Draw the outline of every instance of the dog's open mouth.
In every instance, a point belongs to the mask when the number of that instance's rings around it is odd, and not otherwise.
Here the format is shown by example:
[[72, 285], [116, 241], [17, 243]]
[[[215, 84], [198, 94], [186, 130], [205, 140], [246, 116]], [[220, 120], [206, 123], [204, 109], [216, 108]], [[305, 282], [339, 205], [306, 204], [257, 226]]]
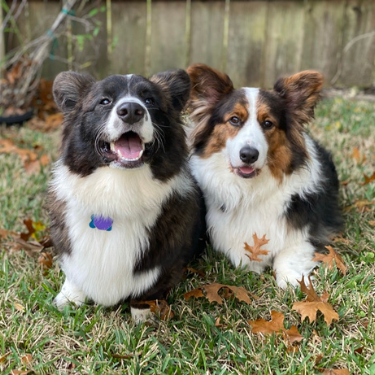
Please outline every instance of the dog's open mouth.
[[239, 176], [243, 178], [252, 178], [258, 175], [260, 171], [261, 170], [248, 166], [242, 166], [244, 167], [234, 168], [234, 172]]
[[120, 138], [115, 141], [109, 143], [102, 141], [100, 143], [100, 150], [105, 158], [113, 163], [117, 166], [123, 168], [135, 168], [140, 166], [144, 163], [143, 159], [143, 155], [145, 150], [145, 145], [144, 143], [138, 134], [132, 131], [125, 132], [127, 133], [122, 134]]

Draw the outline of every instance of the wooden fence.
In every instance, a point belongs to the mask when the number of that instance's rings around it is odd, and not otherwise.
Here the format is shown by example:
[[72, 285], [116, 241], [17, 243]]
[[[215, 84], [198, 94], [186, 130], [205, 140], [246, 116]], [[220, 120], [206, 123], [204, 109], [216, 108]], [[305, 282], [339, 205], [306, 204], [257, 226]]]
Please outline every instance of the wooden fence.
[[[173, 68], [185, 68], [191, 63], [202, 62], [227, 72], [237, 86], [254, 86], [271, 87], [278, 76], [308, 69], [316, 69], [324, 74], [327, 86], [352, 86], [371, 87], [374, 83], [375, 27], [375, 0], [323, 0], [247, 1], [233, 0], [211, 1], [180, 0], [162, 1], [149, 0], [115, 1], [108, 0], [103, 2], [91, 2], [91, 8], [100, 10], [89, 19], [98, 25], [94, 35], [88, 36], [84, 23], [78, 21], [73, 17], [70, 22], [70, 35], [59, 38], [51, 46], [51, 58], [45, 63], [43, 75], [50, 80], [60, 71], [71, 67], [88, 71], [98, 78], [115, 73], [134, 73], [146, 75]], [[31, 39], [47, 30], [62, 7], [59, 1], [34, 1], [28, 1], [27, 7], [17, 21], [21, 32], [25, 39]], [[8, 51], [16, 45], [13, 35], [5, 34], [5, 47]], [[70, 63], [62, 62], [67, 58]]]

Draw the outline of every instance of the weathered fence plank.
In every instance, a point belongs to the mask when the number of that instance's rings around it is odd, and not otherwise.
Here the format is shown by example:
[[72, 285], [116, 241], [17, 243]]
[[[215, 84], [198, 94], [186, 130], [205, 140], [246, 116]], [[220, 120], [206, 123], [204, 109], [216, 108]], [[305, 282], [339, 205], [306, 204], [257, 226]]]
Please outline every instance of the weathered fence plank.
[[150, 67], [150, 73], [153, 74], [165, 70], [176, 68], [183, 68], [186, 64], [186, 51], [187, 47], [185, 30], [186, 18], [186, 2], [170, 2], [164, 1], [162, 2], [156, 2], [152, 3], [151, 24], [151, 36]]
[[189, 63], [204, 63], [218, 69], [223, 69], [223, 43], [224, 21], [224, 15], [225, 3], [222, 1], [209, 1], [207, 2], [192, 2], [191, 11], [191, 46]]
[[281, 1], [269, 3], [268, 7], [266, 27], [266, 40], [264, 46], [264, 56], [263, 85], [268, 88], [273, 86], [277, 78], [283, 75], [289, 75], [298, 72], [301, 68], [301, 60], [303, 47], [304, 27], [304, 3], [292, 1]]
[[[375, 6], [374, 2], [359, 0], [349, 0], [347, 4], [345, 15], [345, 26], [343, 32], [343, 49], [338, 68], [337, 79], [337, 83], [343, 86], [351, 86], [355, 85], [362, 86], [367, 86], [371, 80], [374, 69], [375, 45]], [[363, 36], [363, 38], [357, 38]]]
[[[305, 69], [317, 69], [325, 75], [327, 87], [333, 84], [344, 86], [356, 85], [366, 87], [374, 86], [375, 31], [375, 0], [230, 0], [168, 0], [137, 0], [121, 1], [111, 0], [111, 16], [112, 32], [107, 36], [106, 12], [94, 16], [102, 23], [99, 34], [91, 40], [86, 40], [84, 46], [80, 49], [77, 42], [83, 35], [93, 33], [86, 30], [84, 24], [72, 19], [74, 69], [85, 70], [100, 78], [113, 73], [125, 74], [129, 73], [150, 74], [173, 68], [185, 68], [188, 63], [202, 62], [227, 72], [237, 86], [254, 86], [271, 87], [278, 76], [289, 74]], [[17, 21], [24, 41], [30, 40], [46, 32], [60, 10], [62, 2], [55, 0], [29, 0], [25, 9]], [[50, 51], [55, 59], [46, 61], [41, 75], [51, 80], [59, 71], [68, 69], [67, 63], [59, 61], [58, 57], [67, 58], [67, 38], [61, 37]], [[4, 33], [5, 53], [19, 45], [15, 37]], [[86, 4], [84, 11], [87, 17], [87, 6], [96, 7], [106, 5], [105, 1], [95, 0]], [[110, 40], [114, 40], [113, 49], [107, 47]], [[229, 10], [229, 19], [225, 15], [226, 3]], [[369, 34], [366, 38], [358, 39], [362, 34]]]
[[112, 27], [114, 42], [113, 51], [109, 57], [112, 74], [145, 74], [145, 55], [146, 45], [147, 11], [146, 1], [142, 2], [127, 2], [126, 4], [118, 2], [112, 2]]
[[262, 78], [264, 74], [264, 51], [266, 39], [267, 16], [267, 2], [260, 1], [244, 2], [239, 2], [233, 1], [230, 8], [229, 31], [227, 61], [227, 72], [233, 81], [236, 87], [249, 86], [253, 86], [258, 87], [263, 85]]
[[[338, 64], [338, 59], [342, 49], [342, 32], [344, 25], [343, 23], [345, 10], [345, 2], [341, 0], [331, 0], [327, 1], [315, 1], [306, 3], [305, 21], [303, 47], [301, 65], [301, 69], [318, 69], [325, 77], [325, 82], [327, 86], [336, 73]], [[300, 30], [295, 30], [296, 33], [301, 32]]]

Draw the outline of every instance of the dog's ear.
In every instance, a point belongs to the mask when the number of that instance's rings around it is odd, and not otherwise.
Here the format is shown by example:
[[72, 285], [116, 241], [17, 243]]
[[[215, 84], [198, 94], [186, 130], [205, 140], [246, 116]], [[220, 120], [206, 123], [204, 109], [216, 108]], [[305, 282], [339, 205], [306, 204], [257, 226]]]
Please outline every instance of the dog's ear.
[[54, 99], [57, 105], [61, 111], [65, 113], [72, 111], [75, 107], [78, 101], [87, 91], [95, 82], [95, 80], [91, 75], [87, 74], [81, 74], [76, 72], [70, 71], [66, 71], [58, 74], [54, 81], [53, 86], [53, 93]]
[[184, 70], [180, 69], [176, 69], [156, 74], [150, 78], [150, 80], [161, 87], [163, 91], [167, 93], [170, 98], [173, 106], [176, 110], [180, 112], [185, 106], [189, 98], [190, 92], [190, 79], [188, 74]]
[[206, 104], [210, 106], [217, 103], [222, 97], [231, 92], [234, 88], [231, 79], [224, 73], [222, 73], [204, 64], [195, 64], [188, 67], [187, 72], [190, 77], [192, 86], [191, 95], [191, 104], [194, 108], [195, 104], [206, 102]]
[[274, 90], [285, 100], [288, 108], [298, 119], [299, 123], [302, 124], [309, 122], [314, 116], [314, 108], [319, 98], [319, 94], [323, 84], [323, 77], [318, 71], [303, 71], [288, 77], [278, 79], [274, 86]]
[[196, 146], [202, 142], [203, 142], [210, 130], [206, 126], [214, 108], [218, 101], [234, 90], [233, 84], [231, 80], [227, 75], [216, 70], [204, 64], [195, 64], [188, 67], [187, 72], [190, 77], [192, 86], [189, 103], [188, 102], [187, 110], [194, 124], [194, 127], [191, 132], [190, 136], [193, 146]]

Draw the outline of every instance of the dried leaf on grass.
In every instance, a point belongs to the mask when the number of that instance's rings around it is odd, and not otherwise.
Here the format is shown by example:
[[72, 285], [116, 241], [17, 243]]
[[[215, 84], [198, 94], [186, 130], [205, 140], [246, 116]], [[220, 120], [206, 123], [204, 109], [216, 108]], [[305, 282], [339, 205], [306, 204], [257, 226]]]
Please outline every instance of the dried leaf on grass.
[[[223, 298], [219, 294], [219, 290], [223, 292], [223, 297], [226, 298], [230, 298], [234, 297], [248, 304], [251, 304], [251, 300], [249, 296], [252, 296], [255, 300], [257, 297], [253, 295], [244, 288], [229, 285], [225, 285], [217, 283], [211, 283], [213, 284], [208, 284], [193, 290], [184, 294], [184, 297], [186, 301], [192, 297], [197, 298], [206, 297], [211, 303], [216, 302], [221, 306], [223, 302]], [[203, 294], [203, 290], [205, 291], [206, 295]]]
[[142, 303], [148, 304], [150, 307], [150, 311], [156, 315], [162, 320], [168, 320], [173, 318], [174, 314], [167, 302], [164, 300], [153, 300], [151, 301], [142, 301]]
[[264, 234], [262, 238], [258, 238], [256, 233], [254, 233], [253, 236], [254, 245], [252, 246], [248, 245], [245, 241], [244, 245], [245, 243], [244, 249], [250, 253], [245, 255], [251, 259], [249, 260], [261, 262], [263, 261], [263, 259], [258, 257], [258, 255], [267, 255], [270, 251], [265, 249], [259, 249], [270, 241], [265, 238], [267, 236], [265, 235]]
[[366, 157], [365, 155], [361, 155], [360, 151], [359, 151], [358, 147], [355, 147], [353, 148], [352, 157], [356, 160], [357, 164], [361, 164], [365, 162], [366, 161]]
[[375, 221], [370, 221], [368, 222], [370, 226], [374, 226], [375, 228]]
[[31, 370], [12, 370], [11, 373], [11, 375], [23, 375], [31, 373]]
[[25, 149], [17, 147], [10, 139], [2, 139], [0, 142], [0, 153], [7, 153], [5, 154], [15, 153], [19, 156], [22, 161], [24, 165], [25, 171], [30, 174], [39, 172], [41, 166], [45, 166], [50, 163], [50, 159], [49, 159], [48, 155], [43, 154], [39, 159], [38, 154], [33, 150]]
[[271, 311], [271, 320], [267, 321], [263, 319], [259, 319], [255, 321], [247, 321], [252, 327], [252, 333], [257, 334], [262, 334], [267, 335], [274, 334], [282, 334], [290, 346], [294, 343], [298, 343], [302, 341], [303, 337], [298, 331], [297, 327], [292, 325], [290, 329], [285, 329], [283, 324], [285, 319], [284, 314], [276, 311]]
[[52, 268], [53, 262], [53, 255], [47, 252], [42, 252], [39, 257], [38, 259], [38, 263], [41, 264], [43, 269], [45, 273], [49, 270], [48, 269]]
[[375, 204], [375, 201], [371, 201], [364, 199], [362, 200], [358, 200], [353, 203], [355, 204], [345, 207], [345, 211], [349, 211], [354, 208], [358, 209], [357, 210], [357, 211], [362, 212], [366, 210], [369, 210], [369, 206], [371, 206]]
[[350, 373], [348, 369], [331, 369], [321, 368], [316, 370], [326, 375], [350, 375]]
[[326, 249], [330, 252], [327, 254], [315, 253], [315, 258], [314, 256], [313, 261], [320, 261], [327, 265], [327, 268], [331, 270], [335, 266], [340, 269], [343, 274], [345, 275], [347, 271], [347, 267], [346, 267], [342, 258], [331, 246], [326, 246]]
[[185, 268], [188, 270], [186, 271], [192, 272], [190, 273], [196, 274], [202, 277], [205, 277], [205, 272], [201, 270], [199, 270], [189, 267]]
[[301, 291], [305, 293], [307, 296], [305, 301], [297, 302], [293, 303], [292, 309], [300, 313], [302, 322], [308, 316], [310, 323], [315, 322], [317, 313], [319, 311], [324, 315], [324, 319], [329, 326], [333, 320], [338, 320], [339, 318], [337, 312], [333, 309], [332, 305], [327, 302], [329, 296], [327, 292], [323, 293], [322, 297], [319, 297], [316, 293], [311, 282], [311, 279], [309, 278], [309, 287], [308, 289], [304, 281], [304, 276], [301, 281], [298, 281], [301, 287]]
[[6, 239], [7, 237], [11, 237], [18, 236], [18, 233], [10, 230], [4, 229], [0, 229], [0, 239]]
[[20, 234], [20, 238], [25, 241], [27, 241], [32, 235], [36, 231], [33, 225], [33, 221], [30, 219], [27, 219], [23, 220], [23, 222], [25, 225], [27, 229], [27, 232], [24, 232]]
[[375, 172], [372, 172], [374, 173], [370, 176], [368, 176], [365, 174], [363, 175], [365, 180], [365, 181], [361, 183], [359, 184], [363, 186], [368, 184], [372, 182], [373, 181], [375, 181]]
[[12, 353], [10, 352], [5, 353], [4, 355], [0, 356], [0, 363], [5, 362], [6, 358]]

